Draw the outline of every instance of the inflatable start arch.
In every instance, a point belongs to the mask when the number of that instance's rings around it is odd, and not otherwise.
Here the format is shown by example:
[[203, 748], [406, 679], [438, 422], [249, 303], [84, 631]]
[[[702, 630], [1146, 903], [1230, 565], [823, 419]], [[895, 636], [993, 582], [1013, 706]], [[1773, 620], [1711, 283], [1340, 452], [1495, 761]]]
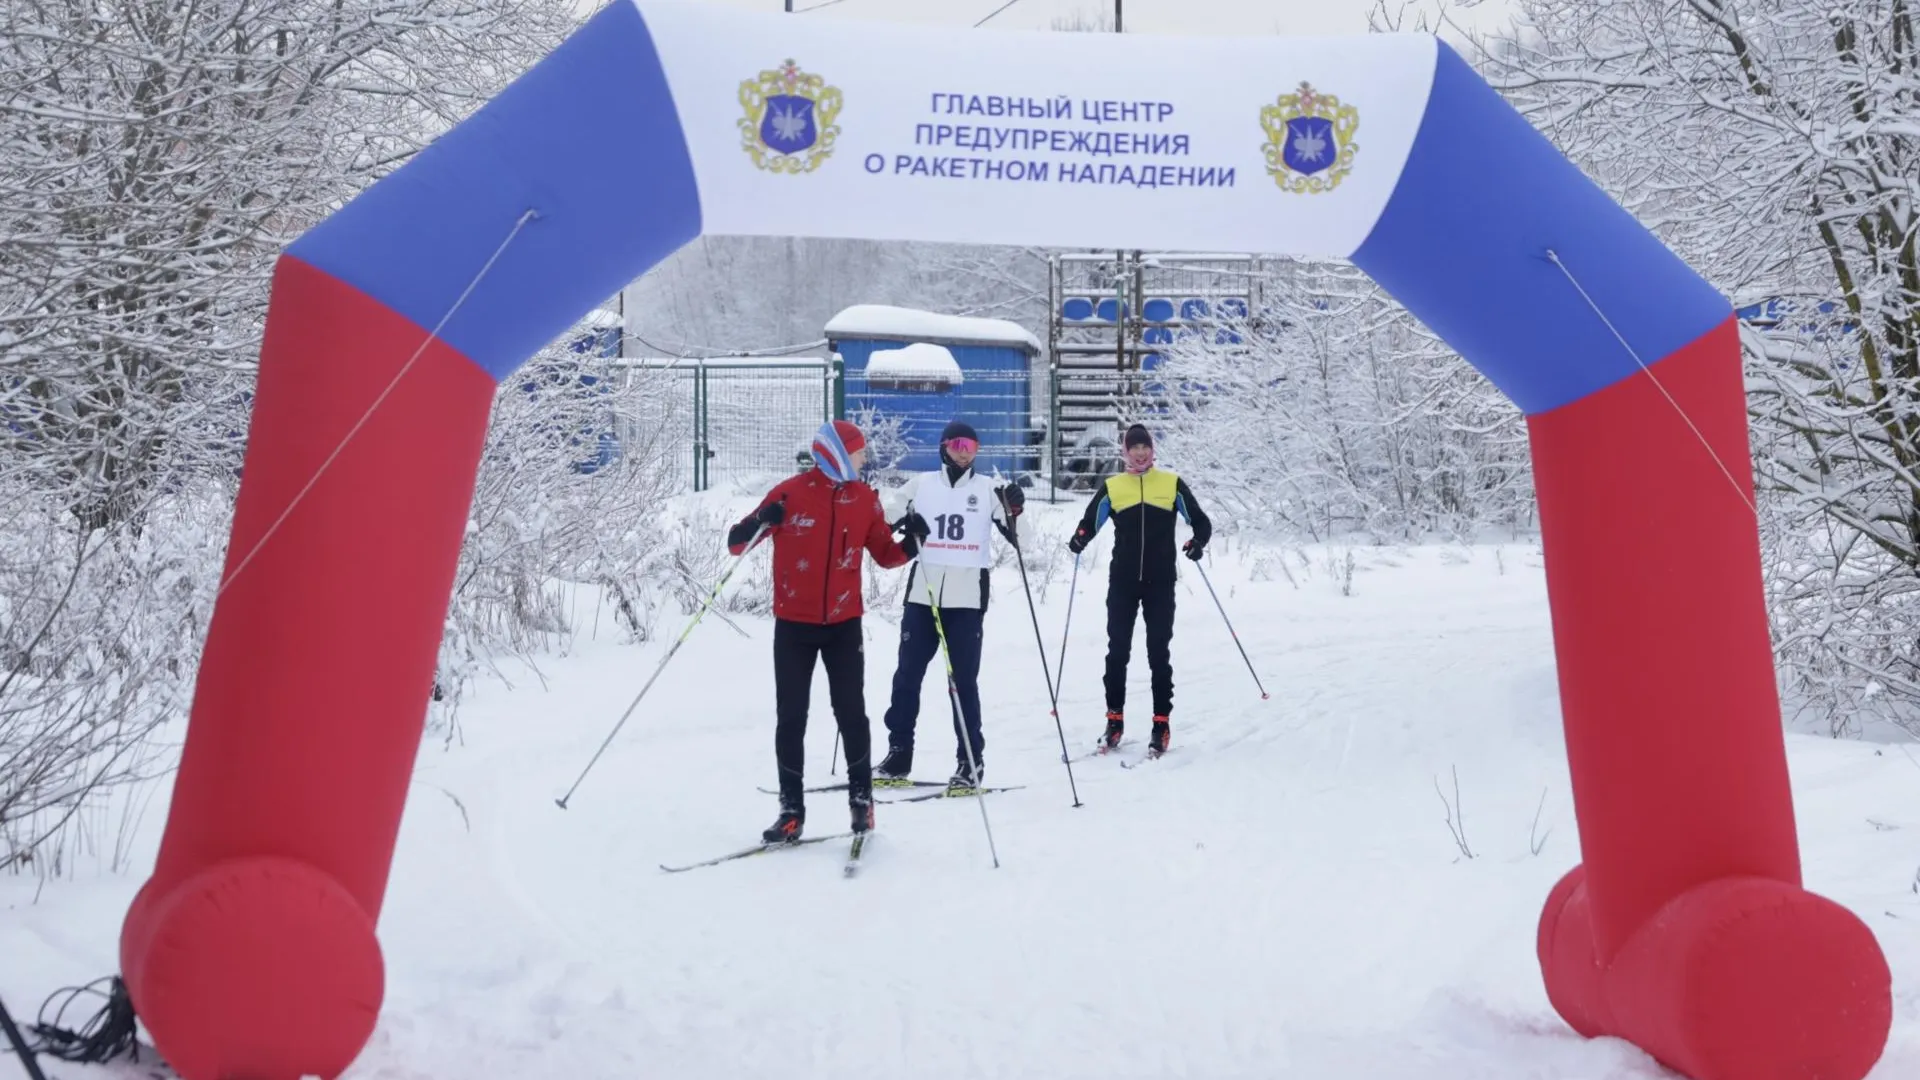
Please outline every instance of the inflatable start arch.
[[1533, 445], [1561, 696], [1583, 859], [1548, 897], [1537, 935], [1545, 986], [1555, 1009], [1581, 1034], [1623, 1036], [1696, 1080], [1861, 1079], [1880, 1056], [1891, 1024], [1890, 972], [1867, 926], [1843, 907], [1804, 891], [1763, 598], [1740, 361], [1730, 305], [1576, 169], [1443, 43], [1430, 36], [1208, 39], [933, 30], [617, 0], [495, 100], [295, 243], [276, 268], [243, 483], [163, 845], [122, 932], [122, 972], [157, 1045], [188, 1080], [285, 1080], [342, 1073], [372, 1034], [385, 979], [375, 934], [496, 383], [590, 309], [701, 232], [1349, 256], [1485, 374], [1526, 413]]

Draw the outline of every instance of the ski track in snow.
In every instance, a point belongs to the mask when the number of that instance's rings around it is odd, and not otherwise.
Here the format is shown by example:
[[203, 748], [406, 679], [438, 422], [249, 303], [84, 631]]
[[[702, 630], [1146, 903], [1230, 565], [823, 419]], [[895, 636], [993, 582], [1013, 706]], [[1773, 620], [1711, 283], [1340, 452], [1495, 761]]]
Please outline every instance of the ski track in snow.
[[[460, 719], [464, 746], [423, 748], [381, 925], [390, 981], [380, 1028], [349, 1080], [777, 1075], [794, 1080], [868, 1070], [925, 1077], [1366, 1077], [1370, 1080], [1635, 1080], [1672, 1076], [1623, 1042], [1576, 1038], [1547, 1006], [1533, 952], [1535, 924], [1549, 887], [1579, 858], [1559, 726], [1547, 608], [1535, 550], [1363, 549], [1348, 597], [1325, 562], [1255, 582], [1238, 551], [1214, 556], [1208, 571], [1273, 699], [1263, 703], [1205, 588], [1184, 562], [1175, 637], [1174, 752], [1140, 767], [1149, 703], [1143, 641], [1134, 644], [1127, 750], [1074, 764], [1083, 808], [1073, 809], [1017, 572], [997, 570], [982, 679], [989, 783], [1027, 788], [987, 797], [1002, 868], [992, 869], [977, 804], [961, 798], [882, 808], [858, 876], [844, 879], [845, 840], [669, 875], [658, 870], [751, 844], [774, 814], [773, 784], [770, 622], [733, 615], [751, 641], [712, 621], [698, 629], [564, 812], [555, 806], [667, 646], [584, 641], [570, 658], [542, 660], [545, 678], [485, 689]], [[1790, 743], [1808, 885], [1858, 911], [1878, 933], [1896, 972], [1896, 1031], [1873, 1080], [1920, 1075], [1920, 753], [1794, 736]], [[164, 804], [155, 800], [137, 873], [49, 883], [0, 881], [0, 995], [27, 1020], [49, 993], [114, 971], [119, 919], [148, 867]], [[1101, 727], [1105, 566], [1082, 565], [1061, 707], [1069, 749], [1084, 754]], [[924, 687], [916, 777], [944, 779], [953, 747], [937, 660]], [[867, 708], [880, 747], [896, 644], [892, 612], [867, 614]], [[810, 722], [808, 783], [826, 783], [834, 730], [820, 673]], [[1039, 618], [1054, 662], [1070, 566], [1061, 563]], [[844, 794], [809, 797], [809, 833], [846, 829]], [[1471, 860], [1462, 857], [1444, 821], [1457, 770]], [[1051, 543], [1077, 505], [1033, 513]], [[146, 1075], [141, 1070], [60, 1066], [59, 1077]], [[25, 1075], [0, 1057], [0, 1079]]]

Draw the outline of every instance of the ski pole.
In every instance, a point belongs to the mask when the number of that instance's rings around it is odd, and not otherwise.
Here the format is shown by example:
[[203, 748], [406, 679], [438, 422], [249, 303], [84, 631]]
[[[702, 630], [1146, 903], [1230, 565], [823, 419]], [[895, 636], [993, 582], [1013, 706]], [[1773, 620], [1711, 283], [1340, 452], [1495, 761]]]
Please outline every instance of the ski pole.
[[830, 759], [830, 775], [837, 775], [837, 755], [840, 737], [837, 727], [836, 727], [834, 738], [832, 755]]
[[929, 603], [935, 621], [946, 671], [950, 702], [958, 735], [967, 755], [967, 761], [975, 783], [975, 797], [978, 801], [994, 867], [999, 868], [997, 851], [980, 786], [979, 769], [958, 697], [954, 671], [938, 603], [933, 592], [931, 580], [925, 575], [921, 576], [926, 585]]
[[20, 1060], [30, 1080], [47, 1080], [46, 1074], [42, 1071], [37, 1061], [35, 1050], [27, 1045], [25, 1040], [10, 1014], [0, 1004], [0, 1030]]
[[1269, 700], [1269, 695], [1262, 686], [1247, 654], [1231, 624], [1218, 597], [1205, 573], [1204, 568], [1198, 560], [1194, 560], [1194, 564], [1199, 571], [1230, 633], [1260, 691], [1262, 700]]
[[651, 687], [711, 606], [730, 577], [752, 551], [768, 527], [762, 522], [745, 548], [722, 575], [685, 628], [669, 649], [645, 684], [621, 716], [567, 793], [554, 801], [562, 810], [568, 809], [568, 803], [586, 777], [638, 706]]
[[[1009, 539], [1014, 549], [1036, 637], [1036, 644], [1050, 696], [1050, 702], [1063, 752], [1063, 763], [1066, 768], [1073, 800], [1073, 808], [1080, 808], [1082, 804], [1077, 795], [1077, 785], [1073, 776], [1070, 758], [1058, 712], [1058, 690], [1052, 679], [1044, 651], [1044, 644], [1022, 552], [1012, 526], [1013, 516], [1009, 514]], [[1001, 500], [1005, 506], [1004, 494]]]
[[[1061, 672], [1057, 685], [1059, 689], [1064, 689], [1064, 665], [1073, 605], [1074, 595], [1077, 590], [1077, 578], [1080, 565], [1080, 553], [1075, 553], [1074, 567], [1069, 589], [1069, 597], [1065, 619], [1063, 626], [1062, 644], [1056, 669]], [[1070, 754], [1064, 747], [1064, 737], [1062, 734], [1063, 748], [1063, 763], [1070, 765]], [[1057, 704], [1058, 689], [1054, 697], [1054, 711], [1057, 722], [1058, 718]]]

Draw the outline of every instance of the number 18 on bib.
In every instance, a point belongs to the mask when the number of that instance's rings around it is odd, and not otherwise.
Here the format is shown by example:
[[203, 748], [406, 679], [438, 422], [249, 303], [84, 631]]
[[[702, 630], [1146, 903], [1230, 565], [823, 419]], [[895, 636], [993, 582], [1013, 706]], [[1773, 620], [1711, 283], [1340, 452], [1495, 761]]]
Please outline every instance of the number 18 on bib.
[[985, 486], [966, 485], [953, 489], [942, 484], [924, 484], [914, 497], [915, 509], [927, 523], [931, 533], [922, 543], [920, 557], [923, 562], [942, 565], [987, 568], [993, 563], [989, 546], [993, 495]]

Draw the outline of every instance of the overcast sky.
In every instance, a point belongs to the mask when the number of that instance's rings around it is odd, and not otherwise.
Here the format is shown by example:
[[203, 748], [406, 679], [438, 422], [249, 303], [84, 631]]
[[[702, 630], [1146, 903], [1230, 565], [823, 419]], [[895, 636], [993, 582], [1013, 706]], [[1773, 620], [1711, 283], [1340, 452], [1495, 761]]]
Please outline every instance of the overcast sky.
[[[1126, 31], [1147, 34], [1319, 34], [1364, 32], [1377, 0], [1122, 0]], [[883, 20], [968, 28], [1003, 5], [1006, 0], [793, 0], [794, 9], [812, 19]], [[1032, 30], [1049, 28], [1054, 19], [1079, 13], [1088, 18], [1113, 12], [1113, 0], [1016, 0], [987, 23], [988, 27]], [[1455, 18], [1473, 28], [1489, 28], [1504, 24], [1510, 16], [1508, 0], [1480, 0], [1468, 7], [1454, 0]], [[786, 0], [698, 0], [702, 2], [770, 12], [783, 12]], [[1387, 0], [1394, 9], [1432, 10], [1437, 0]]]

